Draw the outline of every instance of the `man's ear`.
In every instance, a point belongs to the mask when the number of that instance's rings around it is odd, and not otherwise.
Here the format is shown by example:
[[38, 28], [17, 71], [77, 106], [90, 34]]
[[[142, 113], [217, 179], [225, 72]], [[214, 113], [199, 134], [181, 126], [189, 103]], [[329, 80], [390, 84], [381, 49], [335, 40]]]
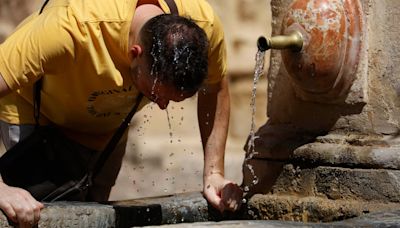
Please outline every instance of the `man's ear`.
[[138, 57], [141, 56], [143, 51], [141, 46], [136, 44], [134, 45], [130, 48], [130, 54], [133, 60], [134, 59]]

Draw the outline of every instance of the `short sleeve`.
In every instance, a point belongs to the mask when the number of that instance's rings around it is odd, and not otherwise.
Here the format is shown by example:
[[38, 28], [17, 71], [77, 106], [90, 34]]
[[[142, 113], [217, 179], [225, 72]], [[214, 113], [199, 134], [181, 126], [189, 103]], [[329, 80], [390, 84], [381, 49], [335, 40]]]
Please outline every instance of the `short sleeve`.
[[52, 64], [54, 59], [67, 51], [72, 49], [73, 44], [62, 24], [62, 19], [60, 14], [53, 13], [50, 11], [38, 16], [32, 16], [27, 19], [6, 39], [4, 43], [0, 44], [0, 73], [11, 90], [16, 90], [20, 88], [33, 83], [44, 74], [44, 69], [46, 64]]
[[222, 78], [226, 75], [227, 67], [226, 47], [224, 38], [224, 34], [221, 22], [217, 15], [215, 15], [214, 20], [212, 27], [212, 31], [211, 35], [209, 39], [209, 57], [208, 62], [209, 60], [208, 77], [206, 83], [211, 84], [216, 83], [222, 80]]

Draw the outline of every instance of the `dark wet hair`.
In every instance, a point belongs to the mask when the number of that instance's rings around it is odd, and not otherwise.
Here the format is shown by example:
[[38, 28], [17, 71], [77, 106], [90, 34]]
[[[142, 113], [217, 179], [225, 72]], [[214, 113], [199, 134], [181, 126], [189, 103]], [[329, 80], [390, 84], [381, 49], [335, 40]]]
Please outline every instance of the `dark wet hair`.
[[151, 76], [157, 77], [158, 81], [174, 86], [177, 90], [181, 90], [185, 92], [196, 92], [200, 87], [207, 75], [208, 71], [208, 40], [204, 31], [191, 20], [180, 16], [168, 14], [162, 14], [150, 19], [143, 27], [141, 31], [141, 38], [143, 45], [145, 57], [149, 64]]

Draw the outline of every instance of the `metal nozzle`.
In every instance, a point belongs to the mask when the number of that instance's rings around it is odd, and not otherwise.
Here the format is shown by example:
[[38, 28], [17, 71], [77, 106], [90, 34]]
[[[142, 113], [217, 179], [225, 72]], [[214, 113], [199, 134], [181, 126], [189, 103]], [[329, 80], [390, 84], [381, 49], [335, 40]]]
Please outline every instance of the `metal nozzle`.
[[290, 49], [296, 52], [302, 51], [301, 50], [303, 46], [303, 38], [300, 32], [296, 31], [295, 31], [287, 35], [285, 35], [275, 36], [271, 38], [260, 37], [257, 42], [258, 50], [261, 51], [265, 51], [271, 49]]

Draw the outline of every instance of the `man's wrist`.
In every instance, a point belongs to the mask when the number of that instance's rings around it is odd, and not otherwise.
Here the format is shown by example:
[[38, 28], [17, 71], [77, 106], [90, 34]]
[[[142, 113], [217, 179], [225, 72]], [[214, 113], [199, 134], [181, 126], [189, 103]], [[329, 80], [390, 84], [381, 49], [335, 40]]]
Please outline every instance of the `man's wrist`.
[[222, 171], [217, 170], [213, 170], [211, 171], [205, 172], [203, 176], [204, 181], [205, 180], [212, 176], [217, 175], [223, 177], [224, 177], [224, 172]]

